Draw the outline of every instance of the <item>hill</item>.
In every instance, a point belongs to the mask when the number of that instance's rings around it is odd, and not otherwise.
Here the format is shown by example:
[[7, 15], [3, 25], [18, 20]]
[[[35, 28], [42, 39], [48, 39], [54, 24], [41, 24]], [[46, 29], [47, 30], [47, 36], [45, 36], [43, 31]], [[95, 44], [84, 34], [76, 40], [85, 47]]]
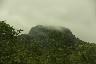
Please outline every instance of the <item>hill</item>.
[[24, 41], [24, 38], [23, 41], [25, 42], [27, 42], [28, 46], [27, 44], [27, 49], [32, 52], [29, 53], [32, 54], [34, 52], [35, 55], [33, 56], [37, 56], [35, 58], [38, 57], [38, 61], [37, 61], [34, 59], [37, 62], [40, 64], [46, 64], [44, 63], [49, 64], [89, 64], [87, 63], [91, 64], [93, 63], [95, 64], [96, 62], [94, 58], [96, 58], [95, 54], [96, 52], [96, 45], [92, 43], [88, 43], [83, 41], [78, 38], [75, 37], [69, 29], [63, 27], [59, 27], [57, 30], [56, 27], [52, 26], [50, 26], [52, 27], [48, 26], [39, 25], [34, 27], [28, 32], [30, 33], [24, 36], [26, 40]]
[[22, 32], [19, 32], [23, 30], [17, 30], [17, 31], [12, 27], [8, 24], [7, 24], [4, 22], [0, 22], [0, 64], [96, 64], [96, 44], [92, 43], [85, 42], [81, 40], [80, 39], [75, 37], [76, 36], [72, 34], [71, 30], [68, 29], [64, 27], [60, 27], [48, 26], [40, 25], [33, 27], [32, 28], [29, 32], [28, 34], [20, 34], [22, 35], [18, 34]]

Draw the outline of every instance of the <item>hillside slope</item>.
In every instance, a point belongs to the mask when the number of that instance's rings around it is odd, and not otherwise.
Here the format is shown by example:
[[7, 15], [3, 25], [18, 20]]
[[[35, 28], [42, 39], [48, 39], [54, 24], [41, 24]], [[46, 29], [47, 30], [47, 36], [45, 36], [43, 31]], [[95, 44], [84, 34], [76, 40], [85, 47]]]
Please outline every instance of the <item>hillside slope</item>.
[[[23, 39], [23, 44], [24, 42], [27, 44], [26, 47], [29, 52], [30, 50], [30, 54], [33, 54], [34, 60], [35, 61], [39, 63], [40, 64], [93, 64], [93, 63], [95, 64], [96, 63], [95, 59], [96, 57], [96, 53], [95, 55], [96, 51], [96, 45], [92, 43], [88, 43], [83, 41], [78, 38], [75, 37], [69, 29], [62, 27], [63, 28], [59, 27], [61, 28], [57, 29], [56, 28], [51, 26], [51, 28], [47, 26], [45, 26], [39, 25], [34, 27], [30, 30], [29, 34], [25, 35], [21, 35], [23, 36], [23, 38], [25, 38], [25, 42]], [[36, 59], [34, 58], [38, 58], [38, 62]], [[37, 64], [36, 62], [35, 64]]]

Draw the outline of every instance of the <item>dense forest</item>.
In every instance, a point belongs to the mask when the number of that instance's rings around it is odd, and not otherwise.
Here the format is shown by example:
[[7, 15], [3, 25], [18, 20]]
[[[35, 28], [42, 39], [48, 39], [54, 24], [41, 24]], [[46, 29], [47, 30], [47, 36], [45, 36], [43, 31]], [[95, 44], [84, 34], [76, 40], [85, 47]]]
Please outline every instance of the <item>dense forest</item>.
[[71, 30], [68, 29], [63, 27], [60, 27], [60, 30], [56, 29], [56, 28], [40, 25], [34, 27], [30, 30], [28, 34], [22, 34], [22, 31], [24, 31], [20, 29], [18, 30], [14, 29], [14, 28], [15, 27], [11, 26], [5, 22], [4, 21], [0, 21], [0, 64], [96, 64], [96, 44], [87, 42], [85, 42], [76, 37], [72, 34]]

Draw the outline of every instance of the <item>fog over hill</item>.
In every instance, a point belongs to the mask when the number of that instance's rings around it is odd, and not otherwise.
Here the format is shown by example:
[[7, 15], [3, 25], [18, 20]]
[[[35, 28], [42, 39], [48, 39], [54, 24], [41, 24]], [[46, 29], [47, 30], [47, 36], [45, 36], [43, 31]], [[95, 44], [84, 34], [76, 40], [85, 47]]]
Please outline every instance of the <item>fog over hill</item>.
[[95, 13], [96, 9], [96, 1], [94, 0], [0, 0], [0, 20], [8, 20], [5, 22], [12, 24], [10, 25], [14, 25], [16, 28], [20, 28], [24, 29], [24, 33], [28, 33], [31, 28], [32, 27], [40, 24], [41, 25], [45, 25], [60, 26], [64, 26], [70, 29], [71, 29], [71, 30], [76, 36], [85, 41], [96, 42], [96, 33], [95, 35], [96, 31], [96, 18], [95, 20], [96, 16], [96, 11]]

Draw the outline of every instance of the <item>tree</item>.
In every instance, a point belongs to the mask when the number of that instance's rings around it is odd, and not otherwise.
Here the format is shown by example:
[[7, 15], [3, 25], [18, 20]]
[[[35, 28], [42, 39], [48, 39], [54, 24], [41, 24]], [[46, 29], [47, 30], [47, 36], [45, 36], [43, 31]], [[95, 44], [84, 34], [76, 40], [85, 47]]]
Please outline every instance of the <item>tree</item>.
[[10, 25], [5, 23], [5, 21], [0, 21], [0, 40], [10, 40], [17, 37], [21, 32], [23, 30], [19, 29], [21, 30], [15, 30], [12, 25], [11, 27]]
[[[15, 43], [17, 39], [17, 38], [21, 32], [23, 30], [19, 29], [21, 30], [15, 30], [12, 25], [11, 27], [9, 24], [5, 23], [5, 21], [0, 21], [0, 64], [7, 64], [5, 63], [9, 64], [12, 64], [10, 62], [12, 59], [12, 55], [17, 52], [17, 48], [16, 50], [17, 46], [16, 48], [16, 43]], [[10, 63], [8, 63], [8, 62], [9, 62]]]

